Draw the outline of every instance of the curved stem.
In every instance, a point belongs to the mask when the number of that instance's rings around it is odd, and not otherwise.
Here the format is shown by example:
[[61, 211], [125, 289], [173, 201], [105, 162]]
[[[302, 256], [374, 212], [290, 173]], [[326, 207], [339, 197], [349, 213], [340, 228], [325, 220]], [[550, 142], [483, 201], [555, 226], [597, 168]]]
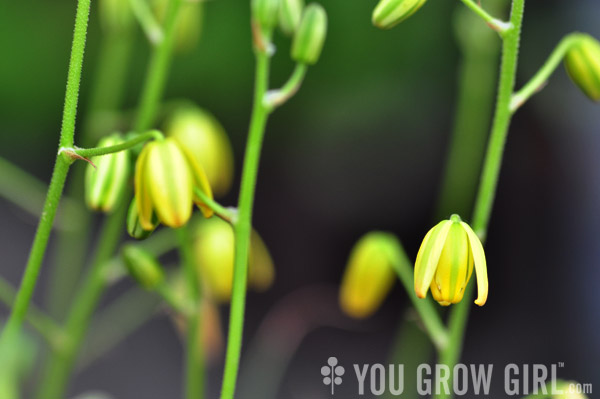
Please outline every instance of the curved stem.
[[143, 0], [129, 0], [129, 4], [132, 10], [134, 15], [138, 21], [150, 43], [154, 45], [161, 43], [164, 37], [162, 28], [152, 12], [148, 3]]
[[166, 82], [167, 76], [167, 72], [170, 66], [175, 36], [175, 27], [179, 11], [183, 0], [170, 0], [167, 8], [164, 26], [164, 31], [165, 37], [156, 48], [150, 61], [146, 78], [146, 84], [143, 90], [138, 112], [136, 120], [134, 124], [134, 130], [138, 132], [147, 130], [152, 126]]
[[283, 104], [287, 101], [299, 90], [307, 70], [307, 66], [304, 64], [297, 64], [291, 76], [281, 89], [269, 90], [266, 94], [264, 99], [265, 105], [269, 110], [270, 113], [274, 108]]
[[[483, 242], [487, 232], [489, 220], [497, 186], [504, 148], [512, 115], [510, 108], [511, 96], [514, 88], [525, 0], [513, 0], [511, 15], [511, 29], [507, 31], [503, 39], [502, 60], [500, 76], [498, 97], [493, 125], [487, 151], [473, 217], [471, 225]], [[449, 323], [450, 341], [447, 349], [440, 353], [440, 363], [446, 364], [452, 369], [459, 359], [462, 350], [464, 335], [473, 294], [474, 284], [468, 284], [463, 300], [452, 309]], [[437, 396], [438, 399], [451, 397], [451, 394], [443, 393]]]
[[106, 155], [126, 150], [144, 142], [154, 139], [159, 139], [163, 137], [161, 132], [153, 130], [136, 136], [135, 137], [117, 145], [103, 147], [99, 147], [87, 149], [80, 148], [66, 149], [60, 149], [64, 151], [71, 151], [81, 157], [88, 158], [98, 156]]
[[449, 340], [448, 332], [432, 302], [431, 298], [419, 299], [416, 295], [414, 289], [414, 278], [412, 262], [410, 261], [403, 248], [399, 247], [396, 261], [393, 266], [406, 291], [421, 319], [428, 335], [436, 347], [438, 351], [442, 351], [447, 348]]
[[237, 210], [233, 208], [227, 208], [221, 205], [214, 200], [209, 197], [201, 190], [197, 187], [195, 187], [194, 192], [202, 201], [205, 204], [219, 217], [224, 220], [230, 223], [235, 223], [237, 218]]
[[527, 84], [512, 96], [510, 107], [511, 112], [513, 113], [519, 108], [531, 97], [542, 89], [549, 78], [559, 65], [570, 48], [580, 40], [583, 35], [578, 33], [573, 33], [564, 37], [559, 43], [542, 67]]
[[244, 319], [247, 276], [247, 267], [254, 195], [264, 131], [266, 126], [268, 111], [263, 102], [264, 97], [267, 90], [269, 71], [269, 57], [265, 52], [257, 50], [256, 54], [257, 60], [256, 64], [254, 101], [249, 133], [245, 156], [238, 208], [239, 212], [237, 221], [233, 225], [235, 241], [235, 250], [234, 271], [226, 359], [221, 394], [221, 399], [233, 399], [236, 385], [241, 351]]
[[[19, 291], [9, 318], [0, 338], [0, 360], [2, 356], [3, 347], [12, 340], [10, 336], [18, 334], [28, 309], [38, 278], [54, 219], [63, 190], [70, 163], [64, 156], [57, 156], [43, 211], [39, 223]], [[74, 33], [69, 67], [60, 141], [60, 147], [69, 147], [73, 145], [77, 105], [90, 8], [90, 0], [79, 0], [77, 8]]]
[[510, 23], [507, 23], [492, 16], [484, 10], [481, 6], [477, 4], [472, 0], [461, 0], [463, 3], [484, 21], [493, 29], [500, 33], [502, 37], [511, 27]]

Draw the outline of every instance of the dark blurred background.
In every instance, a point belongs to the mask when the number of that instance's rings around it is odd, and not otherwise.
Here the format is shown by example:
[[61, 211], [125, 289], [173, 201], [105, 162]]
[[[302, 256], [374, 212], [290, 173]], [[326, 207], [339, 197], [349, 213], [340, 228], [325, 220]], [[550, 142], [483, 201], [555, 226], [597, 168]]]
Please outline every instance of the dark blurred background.
[[[454, 39], [452, 20], [458, 1], [431, 1], [411, 19], [387, 32], [372, 27], [370, 17], [375, 1], [322, 0], [331, 25], [320, 63], [311, 67], [300, 93], [272, 116], [268, 126], [257, 188], [254, 224], [269, 247], [277, 268], [276, 283], [268, 293], [249, 295], [245, 337], [248, 344], [271, 309], [293, 291], [317, 285], [331, 301], [321, 306], [336, 309], [336, 291], [350, 249], [360, 236], [373, 228], [396, 232], [413, 258], [421, 240], [432, 224], [452, 126], [460, 55]], [[464, 363], [494, 363], [499, 371], [508, 363], [565, 363], [558, 376], [600, 386], [597, 361], [600, 357], [600, 316], [598, 311], [600, 271], [600, 108], [586, 99], [569, 81], [562, 67], [558, 69], [547, 86], [518, 112], [512, 124], [486, 247], [491, 291], [487, 305], [472, 309], [463, 359]], [[0, 155], [48, 182], [58, 140], [76, 1], [25, 0], [0, 4]], [[253, 69], [248, 2], [206, 1], [202, 38], [195, 51], [175, 58], [165, 98], [189, 98], [214, 113], [227, 129], [234, 146], [238, 180], [251, 106]], [[120, 398], [164, 399], [181, 396], [182, 351], [176, 332], [165, 315], [158, 315], [123, 343], [73, 378], [72, 395], [95, 388]], [[329, 356], [337, 356], [350, 373], [352, 363], [387, 363], [397, 327], [408, 303], [400, 285], [374, 317], [359, 323], [344, 319], [332, 310], [338, 326], [314, 328], [302, 341], [284, 376], [277, 398], [329, 398], [318, 371]], [[600, 4], [597, 0], [527, 1], [517, 85], [531, 78], [563, 35], [579, 29], [600, 38]], [[16, 285], [21, 277], [37, 220], [0, 198], [0, 273]], [[101, 37], [97, 12], [94, 6], [85, 60], [80, 109], [85, 110]], [[126, 107], [136, 107], [149, 49], [140, 33], [127, 83]], [[274, 87], [283, 83], [292, 69], [287, 39], [278, 40], [271, 82]], [[210, 397], [218, 397], [222, 363], [210, 367]], [[36, 300], [43, 308], [48, 266], [36, 291]], [[238, 195], [236, 187], [221, 203], [233, 205]], [[341, 388], [340, 397], [356, 395], [355, 387]], [[242, 385], [239, 398], [250, 398]]]

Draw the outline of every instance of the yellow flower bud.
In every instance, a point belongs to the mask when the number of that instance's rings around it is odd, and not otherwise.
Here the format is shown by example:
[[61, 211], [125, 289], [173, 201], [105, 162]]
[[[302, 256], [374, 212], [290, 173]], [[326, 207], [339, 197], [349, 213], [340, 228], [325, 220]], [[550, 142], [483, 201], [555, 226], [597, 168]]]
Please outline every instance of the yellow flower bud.
[[202, 204], [195, 196], [193, 191], [196, 186], [212, 198], [212, 192], [208, 183], [202, 167], [184, 153], [175, 139], [167, 138], [146, 144], [139, 156], [136, 165], [135, 179], [136, 205], [141, 227], [145, 230], [153, 230], [152, 214], [154, 210], [161, 223], [174, 228], [183, 226], [190, 219], [193, 202], [197, 202], [206, 217], [210, 217], [213, 213], [210, 209]]
[[154, 256], [149, 253], [145, 250], [133, 245], [128, 245], [123, 248], [122, 253], [123, 260], [131, 276], [144, 288], [150, 290], [154, 289], [164, 282], [164, 271]]
[[[115, 153], [91, 158], [91, 160], [96, 166], [88, 164], [86, 168], [85, 183], [85, 197], [87, 206], [93, 209], [108, 212], [112, 211], [115, 205], [121, 196], [126, 185], [129, 174], [129, 156], [128, 151], [122, 151]], [[107, 147], [120, 144], [123, 140], [120, 135], [115, 134], [103, 138], [98, 142], [98, 147]]]
[[299, 26], [295, 34], [292, 46], [291, 53], [292, 59], [299, 63], [311, 65], [316, 63], [320, 56], [325, 40], [327, 29], [327, 15], [323, 7], [318, 4], [312, 3], [306, 7]]
[[101, 0], [99, 3], [99, 13], [101, 20], [102, 27], [108, 32], [117, 33], [132, 28], [134, 21], [134, 17], [128, 0]]
[[341, 284], [339, 300], [342, 310], [350, 316], [357, 318], [364, 318], [369, 316], [377, 310], [389, 293], [396, 278], [392, 264], [398, 257], [398, 242], [395, 236], [389, 233], [375, 231], [365, 235], [356, 243], [350, 255]]
[[372, 22], [376, 27], [383, 29], [389, 29], [410, 17], [423, 6], [426, 0], [381, 0], [373, 11]]
[[210, 186], [215, 196], [223, 196], [228, 192], [232, 184], [234, 167], [232, 146], [224, 129], [214, 116], [201, 108], [193, 107], [188, 107], [177, 110], [167, 122], [165, 132], [168, 136], [173, 137], [188, 156], [201, 165], [205, 172]]
[[593, 101], [600, 101], [600, 43], [594, 38], [588, 35], [583, 35], [581, 39], [575, 44], [571, 48], [567, 53], [564, 60], [565, 66], [569, 76], [576, 85]]
[[414, 281], [416, 295], [420, 298], [425, 298], [429, 288], [431, 288], [432, 295], [437, 302], [444, 306], [461, 302], [474, 267], [477, 275], [478, 296], [474, 303], [482, 307], [487, 300], [488, 292], [487, 266], [484, 252], [481, 242], [469, 225], [462, 221], [458, 215], [452, 215], [451, 219], [442, 221], [429, 231], [425, 237], [418, 253], [415, 265]]
[[[197, 262], [200, 268], [201, 277], [210, 296], [220, 302], [228, 302], [230, 298], [232, 289], [234, 262], [234, 237], [232, 228], [229, 224], [218, 218], [212, 218], [201, 222], [197, 228], [194, 246]], [[251, 236], [249, 260], [249, 275], [248, 282], [249, 286], [259, 291], [264, 291], [270, 287], [274, 279], [274, 266], [270, 255], [265, 245], [258, 234], [254, 230]]]
[[290, 36], [295, 33], [300, 23], [304, 6], [304, 0], [281, 0], [279, 11], [279, 26], [283, 33]]

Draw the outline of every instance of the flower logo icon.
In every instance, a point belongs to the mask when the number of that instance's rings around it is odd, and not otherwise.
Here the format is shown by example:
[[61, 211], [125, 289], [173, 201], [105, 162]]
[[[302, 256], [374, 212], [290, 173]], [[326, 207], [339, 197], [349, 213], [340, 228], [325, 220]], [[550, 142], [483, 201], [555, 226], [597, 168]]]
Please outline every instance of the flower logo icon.
[[338, 359], [335, 357], [330, 357], [327, 362], [327, 364], [321, 368], [321, 373], [323, 377], [323, 383], [331, 387], [331, 394], [334, 395], [334, 389], [335, 385], [340, 385], [342, 382], [342, 376], [344, 375], [345, 371], [344, 367], [338, 365]]

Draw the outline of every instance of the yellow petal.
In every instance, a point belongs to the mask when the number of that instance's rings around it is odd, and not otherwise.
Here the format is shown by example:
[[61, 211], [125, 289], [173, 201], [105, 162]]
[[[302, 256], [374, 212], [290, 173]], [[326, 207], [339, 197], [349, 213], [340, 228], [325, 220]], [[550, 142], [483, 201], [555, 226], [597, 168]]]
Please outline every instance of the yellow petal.
[[146, 183], [145, 171], [148, 154], [155, 143], [152, 142], [147, 144], [142, 150], [136, 162], [134, 182], [135, 190], [135, 196], [140, 224], [145, 230], [153, 230], [152, 217], [152, 206]]
[[428, 232], [423, 241], [419, 250], [415, 264], [414, 282], [416, 295], [420, 298], [425, 298], [429, 287], [434, 276], [444, 245], [447, 236], [452, 223], [450, 220], [445, 220], [439, 223]]
[[445, 241], [444, 245], [431, 286], [432, 292], [436, 289], [440, 291], [439, 296], [441, 300], [435, 299], [441, 303], [459, 303], [463, 296], [462, 288], [464, 288], [465, 280], [468, 273], [468, 269], [470, 256], [469, 243], [468, 237], [461, 225], [457, 222], [452, 222], [449, 232]]
[[461, 222], [461, 224], [467, 233], [471, 250], [473, 257], [474, 264], [477, 280], [478, 296], [474, 303], [482, 307], [486, 302], [488, 294], [488, 286], [487, 267], [484, 250], [480, 240], [468, 224]]

